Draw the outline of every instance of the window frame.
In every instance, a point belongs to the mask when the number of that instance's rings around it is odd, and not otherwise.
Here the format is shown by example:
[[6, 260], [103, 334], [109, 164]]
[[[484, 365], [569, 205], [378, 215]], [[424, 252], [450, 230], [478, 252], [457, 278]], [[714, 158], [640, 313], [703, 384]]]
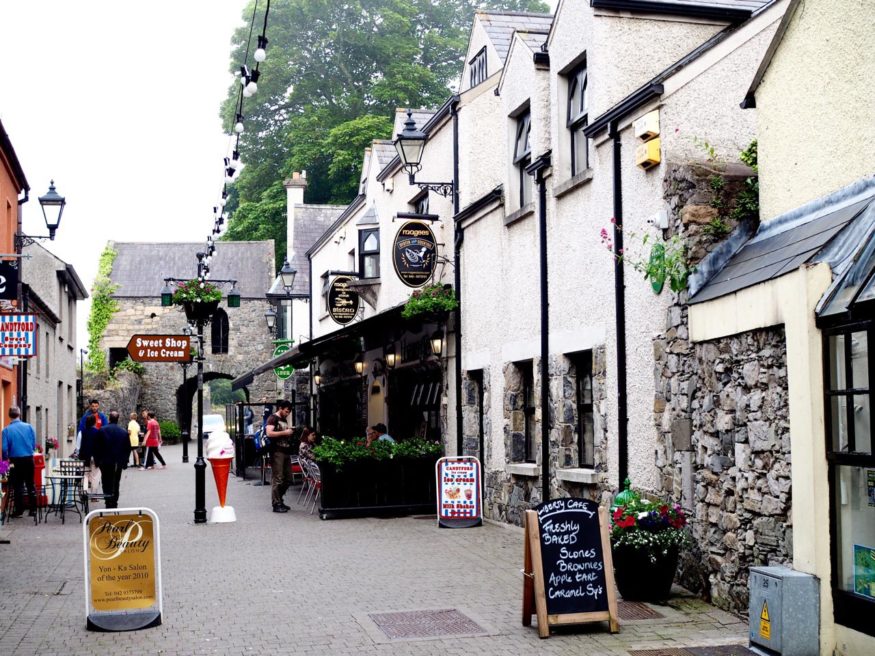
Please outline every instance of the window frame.
[[531, 109], [527, 108], [514, 118], [516, 123], [514, 144], [513, 163], [518, 171], [518, 180], [519, 188], [518, 192], [519, 207], [522, 208], [532, 202], [532, 183], [526, 169], [531, 162], [531, 144], [530, 140], [531, 128]]
[[524, 442], [525, 446], [524, 457], [524, 463], [537, 463], [536, 423], [535, 419], [536, 407], [534, 369], [534, 364], [532, 360], [520, 362], [516, 365], [520, 372], [521, 379], [524, 421]]
[[[567, 119], [566, 123], [570, 134], [570, 149], [571, 171], [572, 176], [579, 174], [588, 169], [590, 165], [589, 158], [589, 140], [582, 132], [588, 124], [588, 72], [585, 60], [568, 75]], [[579, 155], [580, 139], [583, 139], [583, 146], [584, 160], [583, 165], [578, 161]]]
[[[577, 466], [581, 468], [595, 468], [595, 428], [593, 372], [593, 350], [587, 350], [568, 355], [575, 368], [575, 395], [576, 409], [575, 428], [577, 435]], [[589, 381], [589, 401], [584, 401], [584, 381]], [[587, 420], [589, 424], [589, 435], [592, 443], [587, 444], [585, 438]], [[588, 450], [590, 455], [586, 455]]]
[[487, 56], [486, 45], [469, 60], [469, 88], [474, 88], [486, 80], [488, 76], [487, 61]]
[[[227, 314], [222, 308], [218, 308], [214, 313], [210, 322], [210, 346], [211, 354], [218, 355], [229, 354], [229, 319]], [[278, 317], [278, 321], [282, 320]]]
[[[875, 372], [875, 354], [872, 347], [875, 340], [875, 319], [838, 324], [822, 330], [822, 343], [825, 447], [828, 468], [831, 589], [833, 602], [833, 615], [835, 622], [874, 637], [875, 629], [871, 621], [875, 605], [875, 601], [841, 588], [839, 567], [840, 545], [839, 518], [835, 499], [840, 469], [844, 467], [875, 468], [875, 453], [872, 449], [875, 433], [871, 420], [875, 391], [873, 376]], [[833, 433], [833, 420], [832, 399], [843, 396], [852, 402], [847, 403], [849, 445], [853, 445], [856, 440], [856, 428], [853, 419], [853, 397], [868, 394], [869, 404], [869, 430], [870, 449], [868, 453], [839, 451], [834, 448], [836, 443]], [[849, 335], [865, 331], [867, 339], [868, 388], [854, 387], [853, 369], [850, 365], [851, 349]], [[831, 338], [838, 335], [846, 335], [843, 357], [845, 372], [845, 386], [832, 390], [831, 367]]]
[[[359, 231], [359, 244], [358, 256], [359, 272], [361, 280], [371, 279], [371, 280], [380, 278], [380, 241], [379, 228], [367, 228]], [[365, 262], [373, 259], [376, 275], [371, 276], [367, 276]], [[376, 239], [376, 249], [365, 250], [365, 242], [373, 235]]]

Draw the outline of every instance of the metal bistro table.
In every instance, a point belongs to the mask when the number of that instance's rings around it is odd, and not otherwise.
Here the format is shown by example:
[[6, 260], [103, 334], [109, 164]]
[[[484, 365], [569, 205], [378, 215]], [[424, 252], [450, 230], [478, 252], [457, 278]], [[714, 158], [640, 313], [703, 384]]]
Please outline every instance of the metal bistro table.
[[46, 477], [51, 483], [53, 492], [53, 502], [50, 506], [46, 514], [53, 512], [59, 514], [61, 518], [62, 524], [65, 523], [65, 512], [66, 508], [72, 508], [79, 515], [80, 523], [82, 520], [82, 515], [79, 507], [82, 488], [83, 474], [53, 474]]

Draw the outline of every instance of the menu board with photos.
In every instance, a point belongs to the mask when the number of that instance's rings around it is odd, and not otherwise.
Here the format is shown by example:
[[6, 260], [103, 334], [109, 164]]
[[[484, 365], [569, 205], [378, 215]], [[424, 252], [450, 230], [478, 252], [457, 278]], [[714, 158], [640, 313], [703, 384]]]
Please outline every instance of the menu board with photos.
[[482, 525], [482, 500], [481, 467], [478, 459], [474, 457], [465, 456], [440, 458], [436, 464], [438, 499], [438, 510], [437, 514], [439, 526], [445, 528], [464, 528]]
[[619, 631], [610, 546], [607, 533], [608, 523], [607, 513], [594, 502], [584, 499], [564, 498], [545, 502], [526, 513], [525, 578], [523, 597], [523, 624], [529, 626], [533, 612], [537, 613], [540, 638], [549, 637], [549, 629], [551, 625], [609, 621], [611, 632]]

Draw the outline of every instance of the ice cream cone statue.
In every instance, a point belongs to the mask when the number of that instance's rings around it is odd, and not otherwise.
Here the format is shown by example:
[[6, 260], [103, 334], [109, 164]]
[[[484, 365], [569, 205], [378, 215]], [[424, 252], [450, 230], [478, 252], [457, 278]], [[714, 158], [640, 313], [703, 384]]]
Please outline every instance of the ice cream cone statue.
[[228, 479], [231, 463], [234, 456], [234, 446], [228, 432], [212, 432], [205, 448], [206, 459], [210, 462], [216, 485], [220, 505], [213, 508], [210, 515], [210, 523], [236, 522], [236, 515], [233, 507], [225, 505]]

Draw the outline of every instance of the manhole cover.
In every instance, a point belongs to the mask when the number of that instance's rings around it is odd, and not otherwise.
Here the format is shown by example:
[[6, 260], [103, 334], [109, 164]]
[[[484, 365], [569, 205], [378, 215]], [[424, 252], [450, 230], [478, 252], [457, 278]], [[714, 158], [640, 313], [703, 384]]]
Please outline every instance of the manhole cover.
[[456, 637], [487, 634], [487, 630], [454, 608], [453, 609], [430, 610], [369, 614], [369, 617], [388, 638], [393, 640], [440, 637], [450, 636]]
[[620, 619], [628, 621], [656, 619], [664, 618], [665, 616], [641, 602], [618, 601], [618, 614]]

